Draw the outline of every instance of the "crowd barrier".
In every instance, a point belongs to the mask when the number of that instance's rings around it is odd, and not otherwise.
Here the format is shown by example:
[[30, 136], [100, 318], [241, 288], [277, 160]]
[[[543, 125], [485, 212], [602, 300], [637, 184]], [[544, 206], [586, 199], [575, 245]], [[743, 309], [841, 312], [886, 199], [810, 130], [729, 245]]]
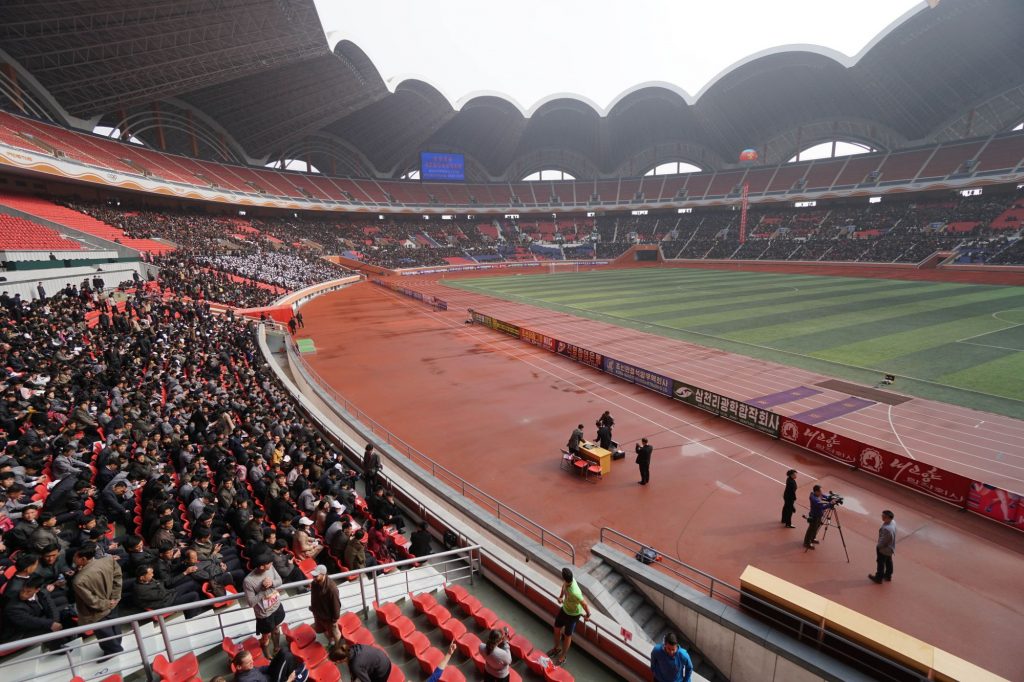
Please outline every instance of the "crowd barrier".
[[840, 435], [818, 426], [804, 423], [731, 397], [606, 356], [601, 353], [559, 340], [536, 331], [471, 310], [473, 322], [508, 335], [660, 394], [855, 468], [880, 477], [1024, 532], [1024, 496], [932, 465], [927, 463]]
[[448, 310], [448, 303], [442, 299], [410, 289], [395, 284], [378, 278], [370, 279], [372, 283], [425, 303], [433, 307], [438, 310]]

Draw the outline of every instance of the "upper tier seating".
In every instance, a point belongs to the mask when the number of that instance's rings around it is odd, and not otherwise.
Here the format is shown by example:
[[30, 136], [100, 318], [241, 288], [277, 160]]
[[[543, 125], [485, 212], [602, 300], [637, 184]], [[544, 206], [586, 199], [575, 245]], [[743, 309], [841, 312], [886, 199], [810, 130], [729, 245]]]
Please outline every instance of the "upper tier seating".
[[53, 222], [58, 223], [112, 242], [116, 241], [128, 247], [144, 252], [159, 254], [174, 250], [174, 246], [147, 239], [135, 239], [127, 237], [122, 230], [66, 207], [58, 205], [44, 199], [23, 195], [0, 193], [0, 204]]
[[0, 213], [0, 250], [24, 250], [63, 251], [82, 250], [80, 242], [65, 238], [50, 228], [20, 217]]

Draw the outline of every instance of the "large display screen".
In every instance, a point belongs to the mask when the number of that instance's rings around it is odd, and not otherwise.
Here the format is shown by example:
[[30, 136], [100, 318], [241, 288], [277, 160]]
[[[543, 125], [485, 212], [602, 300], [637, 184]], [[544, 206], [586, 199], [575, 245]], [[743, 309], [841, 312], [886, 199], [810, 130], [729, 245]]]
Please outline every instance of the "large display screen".
[[465, 162], [463, 154], [421, 152], [421, 176], [421, 180], [428, 181], [432, 180], [447, 181], [465, 181]]

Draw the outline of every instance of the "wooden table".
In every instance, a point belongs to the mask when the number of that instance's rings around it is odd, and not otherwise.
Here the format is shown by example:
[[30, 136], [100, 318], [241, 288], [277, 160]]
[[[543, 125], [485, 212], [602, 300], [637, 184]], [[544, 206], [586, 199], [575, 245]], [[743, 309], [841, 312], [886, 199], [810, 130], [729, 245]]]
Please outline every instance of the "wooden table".
[[593, 443], [585, 442], [580, 445], [579, 451], [579, 456], [601, 466], [601, 476], [609, 474], [611, 469], [612, 453], [608, 450], [606, 450]]

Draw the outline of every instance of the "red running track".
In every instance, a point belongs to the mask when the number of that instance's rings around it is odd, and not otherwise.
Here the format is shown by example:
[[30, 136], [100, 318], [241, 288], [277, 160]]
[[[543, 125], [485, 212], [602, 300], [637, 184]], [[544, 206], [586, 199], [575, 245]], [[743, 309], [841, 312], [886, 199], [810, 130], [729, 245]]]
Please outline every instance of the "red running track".
[[[511, 302], [448, 287], [433, 279], [404, 277], [401, 284], [449, 301], [450, 306], [463, 312], [467, 307], [530, 329], [699, 386], [744, 401], [800, 386], [813, 387], [821, 393], [772, 407], [775, 412], [787, 417], [850, 397], [846, 394], [815, 385], [829, 377], [799, 369], [536, 307]], [[894, 406], [877, 403], [866, 408], [822, 422], [820, 426], [859, 441], [881, 447], [1008, 490], [1024, 492], [1024, 421], [920, 398]]]
[[[306, 334], [314, 338], [319, 352], [306, 358], [340, 392], [406, 441], [499, 499], [574, 543], [583, 560], [603, 525], [615, 528], [735, 584], [748, 563], [810, 589], [1012, 679], [1024, 679], [1024, 665], [1017, 651], [1024, 626], [1024, 587], [1019, 579], [1024, 535], [949, 506], [656, 395], [488, 329], [463, 325], [467, 305], [554, 332], [560, 339], [575, 333], [615, 349], [616, 357], [672, 357], [666, 339], [619, 328], [607, 339], [608, 325], [469, 294], [446, 288], [437, 291], [453, 305], [445, 314], [371, 284], [361, 284], [310, 302], [305, 308]], [[656, 448], [650, 486], [639, 487], [632, 459], [614, 465], [610, 476], [596, 485], [584, 484], [559, 469], [559, 449], [580, 421], [592, 435], [594, 419], [606, 408], [616, 417], [615, 437], [629, 450], [633, 441], [646, 434]], [[812, 480], [847, 496], [841, 515], [852, 563], [848, 564], [834, 531], [814, 553], [801, 550], [801, 530], [782, 529], [779, 519], [783, 474], [789, 467], [799, 470], [801, 512]], [[878, 587], [866, 579], [874, 567], [874, 545], [881, 509], [894, 509], [900, 530], [894, 581]], [[716, 379], [715, 366], [735, 380], [748, 376], [717, 351], [689, 349], [689, 362], [726, 362], [706, 367], [708, 380]], [[750, 378], [773, 379], [794, 386], [793, 371], [763, 364]], [[436, 286], [428, 280], [402, 278], [404, 286]], [[751, 385], [752, 396], [773, 392]]]

